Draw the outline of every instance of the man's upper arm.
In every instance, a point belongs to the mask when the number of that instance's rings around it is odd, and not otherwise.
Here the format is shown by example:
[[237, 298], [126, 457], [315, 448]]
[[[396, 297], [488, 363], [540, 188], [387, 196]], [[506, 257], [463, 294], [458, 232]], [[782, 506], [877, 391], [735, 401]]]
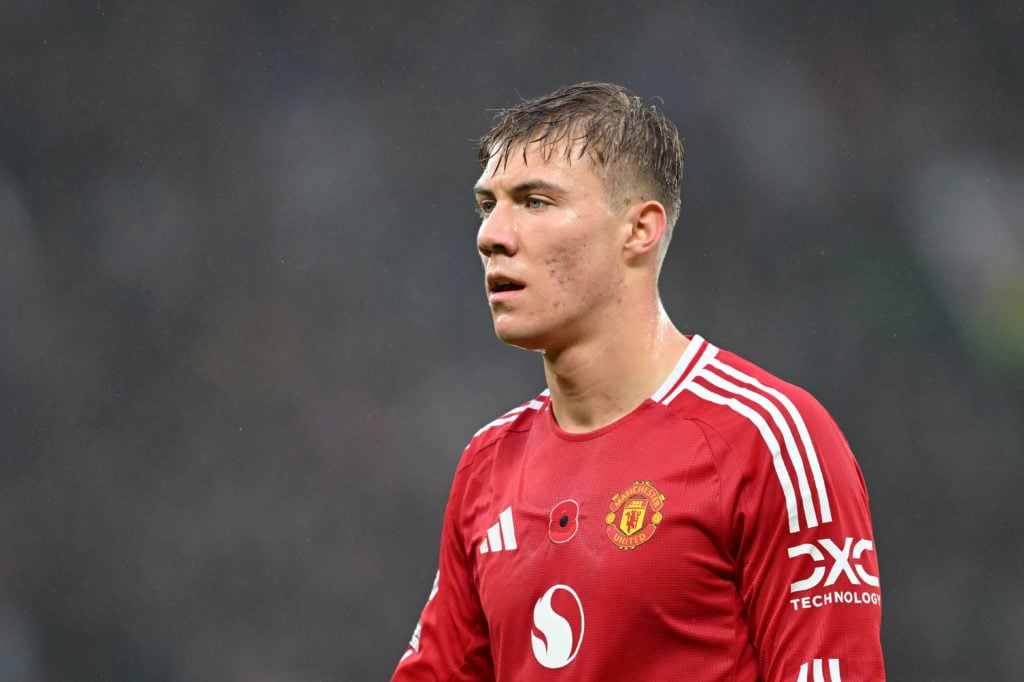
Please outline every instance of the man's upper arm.
[[458, 521], [464, 490], [460, 475], [466, 473], [460, 469], [456, 476], [446, 510], [442, 532], [438, 573], [412, 638], [392, 677], [392, 682], [402, 682], [442, 680], [456, 682], [482, 682], [494, 679], [486, 624], [468, 562]]
[[[849, 682], [885, 680], [880, 641], [881, 596], [878, 566], [867, 494], [861, 473], [843, 435], [821, 406], [810, 398], [800, 401], [798, 412], [806, 427], [806, 439], [797, 435], [796, 457], [784, 452], [773, 458], [769, 448], [753, 460], [758, 464], [744, 491], [745, 498], [739, 505], [743, 531], [739, 544], [739, 578], [741, 591], [748, 613], [751, 636], [757, 650], [761, 677], [767, 682]], [[782, 482], [788, 478], [792, 490], [786, 491]]]

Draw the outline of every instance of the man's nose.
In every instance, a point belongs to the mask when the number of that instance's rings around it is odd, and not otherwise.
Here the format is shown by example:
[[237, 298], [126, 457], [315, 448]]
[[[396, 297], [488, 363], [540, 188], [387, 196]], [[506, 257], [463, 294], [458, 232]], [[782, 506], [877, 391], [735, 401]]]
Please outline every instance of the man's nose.
[[509, 206], [499, 202], [484, 219], [479, 229], [477, 240], [478, 250], [485, 257], [490, 257], [496, 254], [513, 255], [517, 249], [517, 233], [513, 212]]

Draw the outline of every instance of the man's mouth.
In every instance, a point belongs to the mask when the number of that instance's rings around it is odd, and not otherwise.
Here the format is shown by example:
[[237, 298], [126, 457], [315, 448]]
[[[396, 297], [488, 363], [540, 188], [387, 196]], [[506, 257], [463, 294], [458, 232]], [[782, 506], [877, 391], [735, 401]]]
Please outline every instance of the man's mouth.
[[506, 299], [515, 293], [524, 289], [525, 285], [515, 280], [505, 277], [496, 275], [487, 277], [487, 290], [492, 301], [500, 301]]

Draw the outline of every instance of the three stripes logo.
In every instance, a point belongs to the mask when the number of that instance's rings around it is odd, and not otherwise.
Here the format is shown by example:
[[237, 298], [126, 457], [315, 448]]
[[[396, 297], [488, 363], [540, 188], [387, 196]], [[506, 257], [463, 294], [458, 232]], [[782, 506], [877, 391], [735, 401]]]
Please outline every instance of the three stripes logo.
[[[679, 376], [670, 377], [675, 383], [665, 385], [653, 398], [668, 405], [683, 391], [689, 391], [702, 399], [728, 408], [747, 419], [757, 429], [771, 456], [773, 467], [785, 498], [790, 533], [795, 533], [805, 528], [812, 528], [832, 522], [831, 505], [817, 453], [802, 415], [788, 397], [776, 389], [716, 358], [718, 348], [702, 341], [691, 344], [680, 363]], [[684, 376], [682, 366], [688, 369]]]
[[491, 552], [512, 551], [517, 550], [517, 544], [513, 519], [512, 507], [510, 505], [499, 514], [499, 521], [489, 528], [486, 537], [481, 541], [479, 553], [484, 554]]
[[841, 682], [839, 659], [813, 659], [810, 663], [806, 662], [801, 665], [798, 678], [795, 682]]

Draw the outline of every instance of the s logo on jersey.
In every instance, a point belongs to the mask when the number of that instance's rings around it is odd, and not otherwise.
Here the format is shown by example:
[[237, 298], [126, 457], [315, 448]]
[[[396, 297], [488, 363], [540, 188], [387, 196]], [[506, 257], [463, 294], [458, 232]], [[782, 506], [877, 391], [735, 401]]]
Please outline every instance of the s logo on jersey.
[[584, 617], [582, 604], [576, 592], [568, 586], [559, 584], [549, 588], [535, 604], [533, 612], [533, 626], [534, 630], [531, 634], [532, 647], [535, 658], [544, 668], [557, 669], [565, 667], [575, 659], [582, 643], [584, 632]]
[[665, 497], [648, 481], [637, 481], [632, 485], [613, 497], [606, 520], [606, 532], [609, 539], [621, 549], [632, 550], [651, 539], [663, 518], [662, 509], [665, 503]]

